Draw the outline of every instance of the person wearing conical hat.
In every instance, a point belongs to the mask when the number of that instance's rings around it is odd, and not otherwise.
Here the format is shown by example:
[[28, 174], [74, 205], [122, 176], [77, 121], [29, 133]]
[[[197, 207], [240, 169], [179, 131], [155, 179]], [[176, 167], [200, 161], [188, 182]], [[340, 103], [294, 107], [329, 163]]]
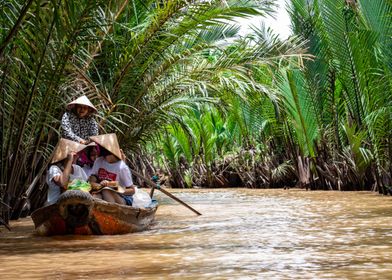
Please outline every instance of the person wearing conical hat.
[[55, 203], [58, 199], [61, 193], [67, 189], [67, 183], [75, 179], [87, 181], [87, 176], [81, 167], [75, 164], [78, 157], [78, 153], [84, 150], [87, 146], [61, 137], [53, 153], [51, 164], [46, 177], [46, 182], [48, 186], [48, 191], [46, 205]]
[[112, 133], [110, 134], [106, 134], [89, 137], [92, 141], [99, 145], [100, 155], [102, 155], [95, 160], [91, 173], [93, 175], [89, 177], [90, 182], [98, 183], [103, 187], [109, 187], [114, 183], [126, 190], [122, 193], [114, 192], [109, 188], [105, 188], [99, 192], [93, 193], [93, 196], [99, 198], [103, 199], [109, 202], [113, 202], [126, 205], [132, 205], [132, 196], [135, 192], [135, 188], [133, 184], [131, 171], [124, 161], [122, 159], [122, 155], [116, 134]]
[[66, 107], [67, 111], [63, 115], [61, 123], [62, 133], [62, 137], [68, 139], [78, 142], [82, 144], [87, 144], [90, 136], [98, 135], [98, 124], [94, 118], [94, 114], [97, 113], [97, 110], [87, 97], [84, 95], [69, 103]]
[[96, 159], [99, 155], [99, 150], [98, 146], [94, 143], [90, 143], [83, 153], [79, 153], [79, 157], [77, 161], [77, 164], [82, 167], [88, 178], [91, 174], [92, 168], [94, 163]]

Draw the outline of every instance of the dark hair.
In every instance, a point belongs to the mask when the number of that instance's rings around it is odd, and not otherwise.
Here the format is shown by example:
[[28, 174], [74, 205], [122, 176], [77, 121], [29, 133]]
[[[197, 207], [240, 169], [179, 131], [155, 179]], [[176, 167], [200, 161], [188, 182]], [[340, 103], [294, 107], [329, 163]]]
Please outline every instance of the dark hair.
[[108, 155], [111, 155], [112, 153], [100, 145], [99, 147], [100, 151], [100, 156], [103, 156], [104, 157]]
[[87, 157], [90, 159], [91, 159], [91, 153], [93, 149], [96, 149], [97, 156], [99, 157], [100, 156], [100, 152], [99, 147], [95, 146], [89, 146], [86, 150]]
[[67, 158], [64, 159], [56, 162], [51, 163], [49, 166], [50, 167], [51, 165], [55, 165], [59, 167], [60, 169], [65, 166], [65, 164], [67, 160]]
[[99, 154], [101, 157], [105, 157], [109, 155], [113, 155], [114, 156], [119, 160], [121, 160], [121, 158], [119, 158], [111, 152], [106, 149], [100, 145], [99, 146]]
[[78, 106], [87, 106], [88, 108], [88, 116], [90, 116], [94, 114], [95, 113], [94, 109], [93, 109], [89, 106], [81, 104], [74, 104], [74, 105], [71, 110], [76, 116], [77, 114], [77, 110]]

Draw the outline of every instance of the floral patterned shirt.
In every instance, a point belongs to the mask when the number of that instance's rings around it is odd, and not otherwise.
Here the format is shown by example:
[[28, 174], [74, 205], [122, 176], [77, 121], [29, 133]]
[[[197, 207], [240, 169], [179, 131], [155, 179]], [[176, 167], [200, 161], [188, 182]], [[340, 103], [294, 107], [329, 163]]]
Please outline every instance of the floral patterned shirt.
[[80, 118], [72, 112], [66, 111], [63, 116], [61, 124], [62, 132], [62, 137], [78, 142], [82, 140], [87, 140], [91, 136], [98, 135], [98, 125], [96, 121], [92, 115], [86, 118]]

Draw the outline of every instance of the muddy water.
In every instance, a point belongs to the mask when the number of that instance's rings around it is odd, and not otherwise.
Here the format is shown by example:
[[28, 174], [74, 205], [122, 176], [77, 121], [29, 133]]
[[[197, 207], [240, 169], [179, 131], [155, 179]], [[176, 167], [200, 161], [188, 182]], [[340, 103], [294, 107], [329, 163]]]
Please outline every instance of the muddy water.
[[326, 192], [310, 192], [299, 190], [197, 190], [176, 192], [176, 195], [204, 214], [198, 217], [182, 206], [161, 195], [157, 197], [161, 204], [156, 217], [156, 222], [151, 230], [140, 233], [117, 236], [75, 236], [39, 237], [32, 235], [33, 227], [31, 220], [27, 218], [12, 223], [13, 232], [2, 229], [0, 233], [0, 279], [230, 279], [392, 279], [392, 199], [372, 193]]

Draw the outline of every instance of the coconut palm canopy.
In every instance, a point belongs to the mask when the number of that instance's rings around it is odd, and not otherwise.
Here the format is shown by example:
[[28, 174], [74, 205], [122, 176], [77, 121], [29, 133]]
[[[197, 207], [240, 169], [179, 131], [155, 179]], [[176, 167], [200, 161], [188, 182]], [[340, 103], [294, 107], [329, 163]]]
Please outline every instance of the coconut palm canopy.
[[[24, 203], [22, 196], [34, 193], [45, 170], [48, 159], [59, 136], [59, 119], [67, 103], [84, 93], [97, 107], [102, 132], [118, 132], [123, 147], [135, 149], [138, 144], [151, 138], [166, 124], [192, 106], [201, 102], [213, 102], [212, 97], [225, 89], [231, 91], [240, 89], [245, 90], [260, 88], [248, 73], [261, 59], [269, 61], [268, 56], [295, 54], [299, 49], [293, 44], [281, 44], [265, 49], [257, 45], [249, 46], [249, 42], [241, 40], [228, 50], [223, 40], [236, 36], [240, 28], [230, 21], [236, 17], [246, 17], [271, 13], [271, 1], [61, 1], [57, 2], [49, 1], [10, 1], [1, 8], [2, 36], [0, 48], [2, 104], [1, 121], [1, 182], [5, 187], [5, 195], [1, 200], [11, 207], [11, 214]], [[210, 59], [211, 53], [219, 53], [216, 59]]]
[[96, 105], [101, 133], [117, 133], [121, 147], [135, 155], [132, 163], [144, 169], [148, 166], [139, 160], [141, 155], [154, 158], [152, 162], [165, 167], [172, 176], [172, 185], [225, 185], [232, 181], [244, 186], [279, 186], [288, 183], [307, 187], [332, 189], [357, 188], [384, 190], [390, 180], [391, 98], [389, 91], [391, 64], [390, 41], [391, 36], [390, 3], [386, 0], [333, 1], [329, 0], [312, 1], [291, 0], [289, 8], [295, 35], [283, 42], [264, 28], [256, 26], [248, 37], [240, 36], [236, 18], [270, 14], [274, 12], [273, 0], [245, 1], [190, 1], [178, 0], [156, 1], [28, 1], [0, 2], [1, 37], [0, 41], [1, 163], [1, 202], [5, 209], [1, 218], [5, 224], [10, 217], [18, 217], [24, 209], [38, 207], [45, 196], [45, 187], [42, 179], [55, 145], [60, 137], [59, 123], [66, 104], [84, 94]]

